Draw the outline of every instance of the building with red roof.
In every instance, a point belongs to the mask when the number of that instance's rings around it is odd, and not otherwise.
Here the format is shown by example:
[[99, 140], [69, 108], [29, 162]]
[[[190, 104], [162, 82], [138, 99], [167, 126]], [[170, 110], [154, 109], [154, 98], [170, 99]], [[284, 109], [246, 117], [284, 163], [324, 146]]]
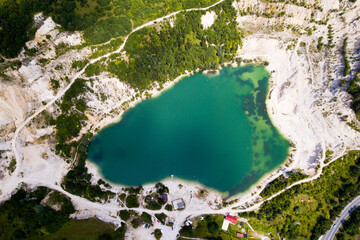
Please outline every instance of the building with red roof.
[[230, 223], [235, 225], [237, 221], [237, 218], [233, 216], [229, 215], [227, 215], [226, 218], [226, 220], [230, 222]]

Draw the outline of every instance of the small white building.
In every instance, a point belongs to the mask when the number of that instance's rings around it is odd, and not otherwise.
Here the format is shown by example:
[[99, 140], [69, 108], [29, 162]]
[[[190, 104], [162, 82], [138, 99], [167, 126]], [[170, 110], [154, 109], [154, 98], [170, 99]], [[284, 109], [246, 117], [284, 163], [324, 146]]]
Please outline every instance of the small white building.
[[171, 203], [173, 203], [173, 206], [174, 210], [181, 210], [185, 208], [185, 205], [182, 199], [179, 199], [175, 200]]
[[224, 220], [222, 226], [222, 230], [227, 231], [229, 226], [230, 222], [226, 220]]

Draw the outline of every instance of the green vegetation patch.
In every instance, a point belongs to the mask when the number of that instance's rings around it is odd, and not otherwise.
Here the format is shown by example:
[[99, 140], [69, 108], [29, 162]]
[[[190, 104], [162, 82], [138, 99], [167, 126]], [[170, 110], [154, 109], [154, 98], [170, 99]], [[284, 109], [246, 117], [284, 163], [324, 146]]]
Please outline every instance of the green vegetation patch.
[[86, 198], [91, 201], [96, 201], [107, 200], [111, 197], [115, 197], [115, 193], [108, 190], [102, 190], [100, 185], [104, 185], [105, 187], [109, 187], [109, 185], [103, 181], [98, 181], [98, 185], [93, 185], [91, 181], [92, 175], [88, 173], [88, 169], [84, 166], [87, 158], [87, 151], [90, 141], [92, 134], [84, 135], [79, 141], [74, 142], [69, 145], [62, 145], [64, 149], [66, 147], [76, 149], [77, 153], [76, 163], [74, 164], [74, 168], [67, 173], [62, 182], [62, 187], [67, 191], [73, 194]]
[[[111, 224], [103, 222], [96, 218], [92, 218], [83, 220], [70, 219], [69, 217], [75, 210], [69, 198], [56, 191], [52, 191], [44, 187], [38, 187], [34, 192], [27, 192], [23, 189], [18, 190], [9, 200], [0, 205], [0, 239], [11, 239], [16, 240], [20, 239], [39, 240], [61, 240], [65, 239], [72, 240], [87, 240], [110, 239], [125, 239], [126, 225], [122, 223], [121, 227], [115, 230], [115, 226]], [[51, 206], [57, 206], [55, 211]], [[44, 200], [49, 194], [49, 198], [46, 201]]]
[[232, 1], [226, 1], [214, 8], [218, 17], [209, 29], [203, 30], [201, 23], [201, 16], [206, 12], [197, 11], [182, 13], [178, 14], [173, 27], [167, 22], [161, 24], [161, 31], [154, 27], [141, 29], [130, 36], [125, 47], [129, 59], [125, 60], [118, 58], [110, 62], [108, 67], [108, 71], [115, 74], [120, 80], [126, 82], [135, 88], [142, 90], [146, 89], [152, 82], [156, 81], [162, 83], [170, 79], [173, 79], [182, 74], [187, 70], [204, 69], [216, 69], [221, 64], [231, 60], [241, 42], [242, 32], [237, 28], [236, 17], [236, 11], [232, 6]]
[[87, 198], [91, 201], [102, 200], [107, 200], [111, 197], [113, 197], [116, 195], [110, 191], [103, 191], [99, 185], [91, 185], [91, 179], [92, 175], [87, 172], [87, 168], [83, 166], [76, 166], [75, 168], [69, 171], [63, 180], [62, 185], [67, 191], [73, 194]]
[[260, 194], [261, 197], [265, 198], [269, 197], [274, 194], [284, 189], [294, 183], [307, 177], [307, 176], [303, 174], [300, 172], [291, 172], [289, 176], [287, 177], [286, 177], [283, 175], [282, 175], [274, 180], [268, 184]]
[[71, 154], [71, 149], [79, 146], [81, 142], [79, 143], [66, 143], [69, 141], [78, 136], [80, 131], [83, 124], [83, 121], [87, 119], [84, 113], [87, 108], [85, 100], [83, 96], [80, 96], [88, 89], [84, 79], [76, 79], [75, 81], [62, 98], [59, 104], [62, 114], [57, 117], [52, 123], [56, 125], [56, 141], [57, 139], [56, 151], [58, 154], [61, 153], [66, 157], [70, 158]]
[[106, 234], [110, 235], [114, 233], [115, 229], [113, 225], [109, 223], [103, 222], [96, 218], [89, 218], [91, 219], [79, 220], [74, 220], [76, 219], [71, 220], [65, 224], [55, 233], [51, 234], [48, 238], [49, 240], [54, 239], [75, 239], [96, 239], [100, 236]]
[[173, 208], [171, 204], [166, 204], [165, 209], [165, 210], [169, 211], [173, 211]]
[[85, 67], [89, 62], [89, 60], [85, 59], [87, 60], [80, 61], [82, 60], [76, 61], [75, 60], [72, 64], [72, 68], [77, 69], [81, 69]]
[[158, 240], [162, 237], [162, 233], [160, 229], [155, 229], [154, 231], [154, 235], [157, 240]]
[[344, 62], [344, 65], [343, 76], [347, 76], [350, 71], [350, 63], [348, 59], [347, 52], [347, 45], [348, 37], [345, 37], [342, 49], [342, 53]]
[[135, 214], [135, 212], [131, 210], [130, 211], [126, 210], [121, 210], [119, 214], [120, 218], [125, 221], [128, 221], [126, 220], [130, 219], [131, 216]]
[[360, 208], [356, 208], [350, 215], [349, 218], [345, 221], [337, 234], [335, 239], [339, 240], [352, 239], [356, 239], [356, 235], [360, 235]]
[[11, 198], [0, 206], [0, 232], [0, 239], [46, 239], [46, 236], [59, 230], [63, 225], [69, 221], [69, 215], [75, 212], [72, 204], [70, 200], [59, 193], [57, 199], [62, 207], [57, 211], [48, 206], [41, 204], [42, 201], [50, 191], [44, 187], [38, 187], [35, 191], [29, 193], [22, 189], [18, 190]]
[[35, 13], [42, 12], [47, 16], [51, 16], [55, 22], [61, 25], [64, 30], [74, 31], [75, 30], [85, 30], [84, 36], [88, 44], [101, 43], [105, 42], [115, 37], [124, 36], [134, 27], [138, 26], [146, 22], [168, 14], [175, 11], [189, 8], [209, 6], [217, 1], [215, 0], [200, 0], [196, 1], [190, 0], [167, 0], [163, 1], [157, 0], [152, 0], [148, 1], [142, 0], [76, 0], [72, 1], [62, 0], [2, 0], [0, 6], [0, 53], [6, 57], [15, 57], [27, 41], [34, 37], [36, 29], [32, 28], [33, 22], [33, 16]]
[[152, 0], [148, 1], [142, 0], [113, 0], [113, 5], [115, 6], [114, 15], [121, 15], [129, 17], [133, 22], [135, 27], [139, 26], [146, 22], [166, 15], [173, 12], [185, 9], [195, 8], [199, 8], [209, 6], [218, 1], [214, 0], [199, 0], [195, 1], [191, 0]]
[[34, 14], [40, 12], [44, 12], [45, 15], [51, 15], [55, 21], [61, 25], [65, 30], [79, 30], [79, 23], [83, 22], [81, 16], [75, 15], [75, 10], [82, 5], [83, 0], [72, 1], [60, 0], [44, 0], [40, 1], [34, 0], [2, 0], [0, 7], [0, 19], [2, 20], [0, 23], [0, 53], [7, 57], [14, 57], [19, 53], [25, 42], [33, 38], [36, 30], [32, 28]]
[[127, 196], [126, 201], [126, 206], [129, 208], [135, 208], [139, 207], [138, 196], [134, 194], [130, 194], [132, 195]]
[[151, 215], [147, 214], [149, 213], [143, 212], [141, 215], [141, 220], [144, 221], [144, 222], [149, 224], [152, 225], [152, 222]]
[[125, 17], [111, 17], [107, 19], [99, 21], [94, 25], [86, 29], [84, 33], [84, 37], [89, 44], [96, 44], [105, 42], [113, 38], [127, 35], [131, 30], [131, 23], [129, 19]]
[[337, 160], [324, 169], [321, 177], [313, 181], [296, 186], [278, 196], [270, 201], [264, 203], [258, 212], [252, 212], [240, 215], [250, 218], [250, 223], [256, 231], [264, 233], [271, 233], [271, 237], [280, 235], [281, 238], [294, 239], [317, 239], [331, 227], [332, 222], [346, 205], [355, 197], [360, 194], [360, 152], [356, 151], [352, 151], [347, 155]]
[[159, 214], [155, 214], [155, 216], [164, 226], [165, 222], [165, 221], [167, 217], [167, 215], [163, 213]]
[[360, 120], [360, 77], [359, 75], [360, 71], [359, 70], [355, 77], [351, 82], [349, 87], [348, 87], [347, 91], [351, 96], [352, 101], [351, 103], [351, 107], [354, 111], [358, 120]]

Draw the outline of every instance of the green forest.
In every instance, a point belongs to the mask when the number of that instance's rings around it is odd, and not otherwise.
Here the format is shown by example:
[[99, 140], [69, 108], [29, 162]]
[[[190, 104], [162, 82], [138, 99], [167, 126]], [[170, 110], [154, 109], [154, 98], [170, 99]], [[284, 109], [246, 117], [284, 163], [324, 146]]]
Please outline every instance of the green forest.
[[195, 11], [178, 14], [173, 27], [168, 23], [163, 23], [160, 30], [156, 27], [151, 27], [142, 29], [131, 35], [125, 47], [130, 60], [124, 60], [120, 58], [109, 60], [108, 71], [115, 74], [120, 80], [129, 84], [133, 87], [142, 90], [146, 89], [151, 83], [156, 81], [161, 84], [169, 79], [173, 79], [186, 72], [186, 70], [205, 69], [216, 69], [222, 64], [233, 59], [233, 56], [241, 43], [242, 31], [237, 27], [236, 16], [236, 11], [232, 6], [232, 1], [226, 1], [213, 8], [218, 16], [214, 23], [210, 28], [203, 30], [201, 23], [201, 16], [206, 12], [199, 11]]
[[54, 204], [59, 204], [62, 208], [58, 211], [56, 211], [50, 207], [41, 203], [42, 200], [49, 194], [50, 190], [43, 187], [38, 187], [38, 189], [33, 192], [28, 193], [21, 188], [17, 193], [13, 194], [11, 198], [0, 206], [0, 239], [44, 239], [45, 236], [55, 232], [62, 227], [65, 223], [69, 221], [69, 215], [75, 212], [72, 204], [70, 200], [57, 192], [53, 193], [51, 198]]
[[[69, 198], [58, 192], [43, 187], [39, 187], [33, 191], [27, 191], [22, 188], [12, 195], [10, 199], [3, 203], [0, 207], [0, 240], [39, 240], [52, 239], [57, 240], [70, 239], [109, 240], [116, 239], [120, 240], [125, 238], [126, 225], [124, 224], [119, 228], [115, 230], [115, 226], [111, 224], [103, 222], [95, 218], [83, 220], [70, 219], [69, 215], [76, 212]], [[55, 210], [51, 207], [55, 205], [60, 209]]]
[[323, 169], [321, 177], [310, 182], [295, 186], [270, 201], [265, 202], [257, 213], [253, 212], [241, 214], [241, 216], [250, 218], [250, 222], [256, 231], [267, 233], [270, 232], [272, 236], [279, 235], [283, 238], [292, 239], [317, 239], [327, 231], [331, 226], [332, 222], [349, 202], [355, 197], [360, 194], [360, 152], [356, 151], [352, 151], [347, 155], [339, 159]]
[[96, 44], [105, 42], [115, 37], [124, 36], [129, 33], [131, 29], [148, 21], [178, 10], [191, 8], [208, 6], [216, 2], [215, 0], [200, 0], [196, 1], [188, 0], [126, 0], [76, 0], [72, 1], [62, 0], [2, 0], [0, 6], [0, 54], [8, 58], [17, 56], [25, 42], [33, 38], [36, 31], [33, 22], [34, 13], [43, 12], [45, 16], [50, 16], [65, 30], [72, 31], [79, 30], [84, 31], [84, 36], [88, 44]]
[[345, 240], [356, 239], [356, 235], [360, 235], [360, 208], [358, 208], [352, 211], [348, 219], [343, 223], [341, 228], [340, 228], [338, 233], [336, 235], [336, 239], [339, 240]]

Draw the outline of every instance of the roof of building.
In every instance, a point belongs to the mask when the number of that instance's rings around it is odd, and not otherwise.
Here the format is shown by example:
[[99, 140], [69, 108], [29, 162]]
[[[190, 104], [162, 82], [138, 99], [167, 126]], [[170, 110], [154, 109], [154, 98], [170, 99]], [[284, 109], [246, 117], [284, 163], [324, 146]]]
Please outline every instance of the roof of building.
[[222, 229], [222, 230], [227, 231], [228, 229], [228, 225], [229, 227], [230, 222], [225, 219], [223, 222]]
[[167, 194], [163, 194], [159, 196], [165, 201], [168, 201], [168, 195]]
[[181, 202], [177, 203], [178, 210], [179, 209], [184, 208], [185, 207], [183, 202]]
[[226, 217], [226, 221], [227, 220], [233, 224], [236, 224], [237, 220], [237, 218], [233, 216], [229, 215], [227, 215]]

